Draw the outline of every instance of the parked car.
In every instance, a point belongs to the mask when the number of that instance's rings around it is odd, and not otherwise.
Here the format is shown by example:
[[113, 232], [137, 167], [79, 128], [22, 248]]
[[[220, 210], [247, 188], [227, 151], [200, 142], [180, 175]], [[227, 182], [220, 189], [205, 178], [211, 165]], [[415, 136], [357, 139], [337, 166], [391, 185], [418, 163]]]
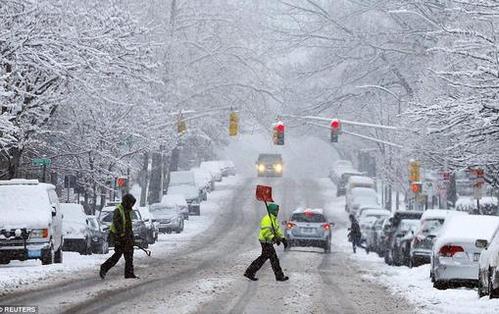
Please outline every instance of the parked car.
[[92, 252], [98, 254], [108, 254], [109, 250], [108, 238], [109, 230], [106, 226], [102, 225], [96, 217], [88, 214], [87, 219], [90, 229], [92, 244]]
[[36, 180], [13, 179], [0, 182], [0, 205], [2, 218], [0, 222], [0, 264], [7, 264], [12, 260], [40, 259], [43, 265], [63, 262], [63, 252], [62, 215], [57, 194], [53, 185], [40, 183]]
[[150, 244], [154, 244], [157, 240], [159, 231], [158, 230], [158, 224], [153, 221], [153, 216], [150, 212], [148, 207], [138, 207], [137, 209], [140, 213], [143, 221], [144, 221], [147, 231], [146, 241]]
[[411, 244], [410, 257], [410, 267], [416, 267], [425, 264], [429, 264], [431, 261], [431, 257], [433, 245], [444, 223], [446, 218], [454, 215], [465, 214], [467, 213], [453, 210], [435, 209], [429, 209], [424, 212], [420, 221], [420, 227], [416, 232]]
[[[147, 235], [147, 229], [144, 221], [143, 221], [139, 211], [137, 210], [132, 210], [130, 215], [132, 222], [132, 227], [135, 239], [135, 243], [145, 248], [148, 248]], [[105, 225], [109, 228], [113, 220], [114, 213], [115, 207], [105, 207], [100, 211], [98, 219], [101, 223]], [[109, 237], [108, 242], [110, 247], [115, 247], [113, 242], [112, 237]]]
[[170, 173], [169, 188], [177, 186], [192, 186], [198, 189], [200, 200], [206, 200], [208, 192], [204, 185], [198, 185], [196, 179], [194, 171], [174, 171]]
[[422, 211], [396, 211], [389, 219], [389, 223], [387, 226], [385, 237], [385, 249], [384, 258], [386, 263], [390, 265], [394, 265], [398, 266], [403, 265], [408, 265], [410, 257], [410, 243], [415, 232], [419, 226], [421, 217], [423, 213]]
[[499, 217], [491, 216], [465, 215], [455, 215], [446, 219], [439, 235], [434, 244], [432, 253], [430, 274], [434, 287], [438, 289], [445, 289], [451, 285], [458, 285], [477, 286], [479, 275], [479, 261], [482, 248], [475, 245], [476, 240], [482, 239], [490, 242], [494, 233], [499, 226]]
[[235, 176], [236, 174], [236, 170], [235, 166], [233, 162], [229, 160], [222, 160], [220, 162], [222, 166], [222, 175], [225, 176]]
[[256, 168], [258, 177], [282, 177], [284, 169], [284, 165], [283, 160], [281, 154], [259, 154], [258, 158], [256, 162]]
[[490, 242], [485, 239], [478, 239], [475, 243], [475, 247], [483, 249], [479, 258], [478, 292], [479, 298], [487, 295], [491, 298], [499, 298], [499, 227], [495, 232], [490, 241]]
[[200, 163], [200, 168], [209, 171], [212, 176], [216, 182], [218, 182], [222, 181], [222, 171], [220, 165], [217, 161], [204, 161]]
[[379, 208], [379, 200], [378, 195], [376, 191], [370, 188], [361, 187], [357, 187], [352, 189], [349, 194], [349, 197], [346, 204], [346, 211], [356, 215], [361, 207]]
[[376, 186], [375, 181], [371, 178], [364, 176], [350, 176], [348, 179], [346, 189], [346, 198], [347, 202], [350, 196], [350, 192], [355, 188], [363, 187], [364, 188], [369, 188], [373, 190], [376, 190]]
[[382, 242], [381, 236], [384, 222], [389, 220], [387, 216], [382, 216], [375, 221], [372, 225], [366, 228], [366, 251], [370, 252], [371, 251], [378, 253], [378, 255], [382, 256], [381, 244]]
[[338, 183], [337, 184], [337, 192], [336, 196], [338, 197], [346, 194], [346, 192], [348, 180], [351, 176], [363, 176], [364, 174], [353, 169], [348, 171], [342, 172]]
[[358, 221], [360, 226], [362, 237], [362, 241], [365, 241], [367, 237], [367, 232], [368, 228], [371, 228], [377, 220], [378, 219], [382, 217], [389, 217], [391, 214], [391, 212], [387, 210], [379, 208], [363, 208], [363, 209], [359, 216], [358, 217]]
[[193, 171], [195, 179], [196, 185], [201, 188], [205, 189], [208, 193], [210, 193], [215, 190], [215, 181], [212, 176], [210, 172], [205, 169], [197, 168], [192, 168], [191, 171]]
[[158, 226], [159, 232], [164, 233], [173, 233], [171, 232], [181, 233], [184, 228], [184, 220], [183, 215], [178, 206], [174, 203], [164, 202], [159, 203], [151, 204], [149, 208], [154, 218], [154, 222], [158, 222]]
[[92, 252], [91, 230], [82, 205], [71, 203], [61, 203], [60, 207], [63, 217], [63, 234], [64, 240], [63, 247], [63, 251], [71, 251], [80, 253], [82, 255], [90, 255]]
[[168, 194], [172, 195], [173, 194], [178, 194], [183, 195], [188, 205], [189, 215], [193, 215], [200, 216], [200, 205], [202, 198], [197, 187], [198, 186], [186, 185], [180, 185], [178, 186], [173, 186], [168, 189]]
[[189, 208], [184, 196], [181, 194], [166, 194], [168, 195], [163, 195], [161, 202], [161, 203], [166, 205], [168, 207], [176, 207], [178, 212], [180, 212], [185, 220], [189, 220]]
[[355, 171], [352, 164], [349, 160], [338, 160], [333, 163], [332, 167], [329, 172], [329, 177], [337, 186], [340, 181], [341, 177], [342, 174], [346, 172], [351, 172]]
[[331, 231], [332, 223], [329, 223], [323, 209], [306, 209], [300, 208], [295, 210], [294, 210], [288, 220], [283, 223], [286, 225], [285, 237], [287, 238], [289, 244], [288, 249], [295, 246], [312, 247], [316, 247], [323, 248], [326, 253], [329, 253], [331, 249]]

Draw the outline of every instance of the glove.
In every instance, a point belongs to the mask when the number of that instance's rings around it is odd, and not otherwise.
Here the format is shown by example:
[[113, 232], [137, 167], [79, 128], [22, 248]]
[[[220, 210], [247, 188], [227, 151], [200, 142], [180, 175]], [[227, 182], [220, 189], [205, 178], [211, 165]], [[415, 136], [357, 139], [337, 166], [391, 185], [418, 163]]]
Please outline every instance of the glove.
[[282, 242], [284, 246], [285, 249], [288, 248], [288, 242], [286, 238], [282, 238]]

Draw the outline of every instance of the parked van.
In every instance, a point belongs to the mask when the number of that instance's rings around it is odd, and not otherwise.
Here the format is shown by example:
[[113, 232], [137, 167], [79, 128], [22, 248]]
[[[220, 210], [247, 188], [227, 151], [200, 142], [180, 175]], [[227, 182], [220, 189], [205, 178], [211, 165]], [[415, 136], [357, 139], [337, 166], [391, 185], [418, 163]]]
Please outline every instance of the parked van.
[[62, 220], [63, 216], [61, 212], [57, 194], [54, 186], [50, 184], [40, 183], [36, 180], [13, 179], [5, 181], [0, 181], [0, 206], [2, 210], [0, 218], [0, 264], [7, 264], [12, 260], [40, 259], [43, 265], [55, 263], [62, 263], [63, 257], [62, 246], [63, 248]]
[[352, 197], [351, 192], [354, 188], [369, 188], [374, 190], [375, 191], [376, 190], [375, 181], [371, 178], [365, 176], [361, 176], [355, 175], [354, 176], [350, 176], [347, 181], [346, 188], [346, 194], [345, 192], [346, 200], [346, 204], [350, 204], [351, 202], [350, 198]]

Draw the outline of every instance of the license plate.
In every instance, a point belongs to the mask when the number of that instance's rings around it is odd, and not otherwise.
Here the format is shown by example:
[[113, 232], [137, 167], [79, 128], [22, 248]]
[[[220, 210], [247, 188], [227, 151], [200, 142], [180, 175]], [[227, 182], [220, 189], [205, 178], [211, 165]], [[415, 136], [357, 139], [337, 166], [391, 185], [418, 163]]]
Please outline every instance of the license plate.
[[480, 257], [480, 253], [474, 253], [474, 260], [475, 262], [479, 261]]
[[301, 229], [303, 233], [312, 233], [314, 232], [314, 228], [303, 228]]
[[41, 257], [41, 250], [28, 250], [28, 257], [31, 258], [36, 258]]

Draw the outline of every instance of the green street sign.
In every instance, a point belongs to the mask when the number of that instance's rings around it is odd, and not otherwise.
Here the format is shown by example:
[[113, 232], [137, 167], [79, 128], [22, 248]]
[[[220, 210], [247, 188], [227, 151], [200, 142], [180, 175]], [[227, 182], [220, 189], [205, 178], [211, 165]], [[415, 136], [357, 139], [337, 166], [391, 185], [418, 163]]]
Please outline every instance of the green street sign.
[[50, 166], [51, 164], [51, 159], [45, 158], [36, 158], [32, 160], [32, 164], [35, 166]]

